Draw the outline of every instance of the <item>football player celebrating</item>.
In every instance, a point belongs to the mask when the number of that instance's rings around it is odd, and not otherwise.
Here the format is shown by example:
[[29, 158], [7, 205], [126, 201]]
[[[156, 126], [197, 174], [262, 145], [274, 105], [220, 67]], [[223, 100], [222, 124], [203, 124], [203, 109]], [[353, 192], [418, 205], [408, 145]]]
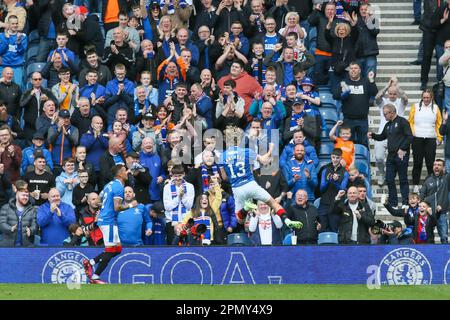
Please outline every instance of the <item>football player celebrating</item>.
[[[124, 200], [124, 187], [128, 177], [126, 166], [119, 164], [112, 167], [112, 172], [115, 178], [105, 186], [102, 192], [103, 201], [98, 218], [97, 224], [102, 232], [105, 246], [105, 251], [93, 259], [89, 260], [85, 259], [83, 262], [84, 269], [90, 283], [95, 284], [107, 284], [100, 279], [100, 275], [106, 268], [111, 259], [120, 254], [122, 250], [122, 246], [119, 238], [117, 222], [117, 216], [120, 212], [134, 207], [138, 204], [136, 200], [130, 203], [125, 205]], [[93, 267], [98, 264], [94, 274], [93, 273]]]
[[231, 146], [221, 155], [222, 173], [222, 177], [228, 177], [236, 201], [235, 210], [239, 222], [243, 223], [248, 212], [255, 208], [249, 200], [253, 199], [262, 201], [269, 205], [284, 222], [289, 228], [302, 228], [302, 223], [298, 221], [292, 221], [287, 218], [286, 212], [282, 206], [276, 202], [273, 198], [265, 189], [258, 185], [254, 179], [251, 167], [255, 160], [263, 164], [268, 163], [270, 159], [270, 151], [263, 155], [258, 155], [251, 149], [240, 147], [241, 141], [244, 135], [242, 129], [235, 127], [229, 127], [224, 131], [227, 144]]

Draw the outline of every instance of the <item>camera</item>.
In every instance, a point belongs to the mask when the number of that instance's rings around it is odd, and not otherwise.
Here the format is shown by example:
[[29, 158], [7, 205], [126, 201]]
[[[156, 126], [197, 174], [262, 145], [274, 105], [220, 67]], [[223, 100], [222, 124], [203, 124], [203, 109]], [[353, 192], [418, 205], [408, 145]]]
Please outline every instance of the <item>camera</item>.
[[382, 229], [386, 230], [387, 229], [393, 229], [393, 228], [392, 224], [388, 224], [384, 222], [383, 221], [378, 219], [375, 223], [373, 227], [372, 228], [372, 232], [377, 235], [381, 234], [382, 233]]

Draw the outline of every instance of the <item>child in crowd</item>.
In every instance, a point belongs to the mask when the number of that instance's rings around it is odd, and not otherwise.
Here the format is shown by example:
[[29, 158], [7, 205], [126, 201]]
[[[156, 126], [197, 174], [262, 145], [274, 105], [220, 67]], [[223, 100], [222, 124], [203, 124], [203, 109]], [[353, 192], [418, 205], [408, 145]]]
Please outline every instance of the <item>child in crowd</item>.
[[70, 236], [64, 240], [63, 245], [66, 246], [72, 247], [77, 246], [88, 246], [88, 241], [84, 234], [84, 232], [82, 228], [79, 224], [71, 224], [68, 229], [70, 233]]
[[[347, 172], [350, 167], [354, 162], [355, 154], [355, 149], [353, 141], [350, 140], [351, 136], [351, 128], [343, 124], [343, 120], [339, 120], [331, 130], [329, 134], [330, 139], [335, 142], [335, 148], [340, 148], [342, 151], [342, 156], [341, 165], [346, 167]], [[336, 137], [335, 133], [338, 127], [340, 127], [339, 133], [339, 137]]]
[[420, 198], [419, 194], [415, 193], [410, 193], [408, 197], [408, 206], [403, 206], [399, 208], [395, 208], [391, 206], [387, 200], [387, 197], [384, 197], [382, 200], [383, 205], [388, 211], [391, 215], [398, 217], [404, 217], [404, 222], [407, 227], [413, 229], [416, 216], [419, 214], [419, 208]]
[[264, 45], [260, 42], [254, 42], [252, 45], [252, 50], [253, 56], [251, 66], [253, 78], [254, 76], [262, 86], [265, 86], [266, 82], [266, 75], [265, 77], [267, 67], [263, 64], [264, 56]]

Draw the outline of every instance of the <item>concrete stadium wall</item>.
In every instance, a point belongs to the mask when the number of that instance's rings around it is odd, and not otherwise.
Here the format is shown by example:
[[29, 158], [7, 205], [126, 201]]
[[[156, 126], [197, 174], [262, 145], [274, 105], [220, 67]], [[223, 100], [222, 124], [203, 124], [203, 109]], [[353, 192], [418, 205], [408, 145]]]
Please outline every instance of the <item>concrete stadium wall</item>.
[[[450, 283], [450, 245], [418, 245], [409, 247], [401, 246], [311, 246], [281, 247], [152, 247], [124, 248], [122, 254], [113, 259], [102, 275], [102, 279], [110, 283], [159, 284], [274, 284], [367, 284], [372, 287], [380, 284], [397, 285], [407, 284], [422, 285]], [[102, 248], [0, 248], [0, 283], [48, 283], [74, 285], [87, 282], [82, 266], [83, 259], [92, 258], [102, 252]]]

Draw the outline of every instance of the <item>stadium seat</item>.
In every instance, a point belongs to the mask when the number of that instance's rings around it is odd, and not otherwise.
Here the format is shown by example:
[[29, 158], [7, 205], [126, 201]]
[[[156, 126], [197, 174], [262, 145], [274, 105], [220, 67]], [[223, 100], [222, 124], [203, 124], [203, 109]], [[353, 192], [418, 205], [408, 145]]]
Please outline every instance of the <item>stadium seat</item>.
[[367, 160], [357, 159], [355, 161], [355, 165], [359, 172], [365, 176], [366, 177], [370, 177], [370, 168], [369, 163]]
[[30, 44], [34, 43], [39, 44], [39, 34], [38, 30], [33, 30], [28, 36], [28, 43]]
[[333, 96], [331, 92], [330, 92], [322, 91], [324, 92], [320, 92], [319, 96], [321, 101], [321, 104], [324, 105], [331, 105], [335, 106], [336, 105], [336, 101], [333, 98]]
[[320, 94], [324, 92], [332, 93], [331, 92], [331, 87], [327, 85], [323, 85], [321, 86], [317, 86], [317, 89], [319, 93]]
[[292, 233], [288, 233], [284, 238], [283, 241], [283, 245], [292, 245], [292, 239], [291, 241]]
[[319, 208], [320, 204], [321, 198], [317, 198], [316, 200], [315, 198], [314, 204], [313, 202], [314, 207]]
[[366, 146], [359, 144], [355, 144], [355, 159], [357, 159], [370, 160], [370, 156], [368, 148]]
[[338, 119], [337, 112], [336, 108], [320, 108], [320, 110], [321, 114], [325, 121], [334, 121], [334, 123], [336, 123]]
[[27, 77], [28, 78], [30, 77], [33, 72], [41, 72], [45, 65], [45, 63], [40, 62], [42, 63], [33, 63], [29, 65], [28, 66], [26, 71]]
[[323, 232], [318, 234], [318, 243], [319, 245], [323, 245], [338, 244], [338, 234], [333, 232]]
[[32, 45], [34, 46], [29, 47], [26, 54], [26, 60], [28, 64], [28, 65], [35, 62], [39, 51], [39, 47], [36, 45]]
[[327, 158], [330, 158], [330, 156], [334, 148], [334, 143], [330, 142], [328, 143], [321, 143], [320, 150], [320, 154], [318, 155], [323, 156]]
[[229, 234], [227, 240], [227, 245], [232, 246], [241, 246], [252, 245], [251, 241], [245, 233], [232, 233], [234, 234]]

